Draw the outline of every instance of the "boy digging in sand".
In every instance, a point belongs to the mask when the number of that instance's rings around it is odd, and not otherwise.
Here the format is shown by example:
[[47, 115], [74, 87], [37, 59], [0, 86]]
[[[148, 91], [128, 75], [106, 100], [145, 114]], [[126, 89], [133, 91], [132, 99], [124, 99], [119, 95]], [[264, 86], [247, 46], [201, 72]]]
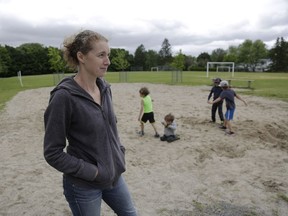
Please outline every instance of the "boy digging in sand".
[[223, 80], [224, 81], [221, 81], [219, 86], [223, 88], [223, 91], [218, 98], [211, 102], [212, 101], [208, 101], [208, 103], [213, 104], [225, 99], [226, 105], [226, 110], [224, 124], [219, 128], [227, 130], [226, 129], [228, 128], [228, 130], [227, 134], [231, 135], [235, 133], [232, 131], [231, 120], [233, 120], [234, 114], [236, 107], [235, 101], [234, 99], [235, 97], [242, 101], [247, 107], [247, 103], [238, 95], [237, 95], [235, 91], [230, 88], [229, 89], [229, 84], [227, 81]]
[[164, 117], [164, 122], [160, 122], [164, 125], [164, 135], [160, 137], [161, 142], [162, 141], [166, 141], [169, 142], [169, 143], [179, 139], [179, 137], [175, 135], [175, 133], [177, 126], [174, 120], [175, 118], [173, 117], [175, 116], [170, 113]]

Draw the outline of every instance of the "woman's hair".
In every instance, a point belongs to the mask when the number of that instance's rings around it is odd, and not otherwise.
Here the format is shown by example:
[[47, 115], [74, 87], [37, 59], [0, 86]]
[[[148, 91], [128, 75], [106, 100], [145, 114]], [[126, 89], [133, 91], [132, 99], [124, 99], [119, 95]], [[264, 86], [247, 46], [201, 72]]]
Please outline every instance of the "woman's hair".
[[139, 91], [139, 93], [145, 96], [146, 96], [150, 93], [147, 87], [142, 87]]
[[168, 114], [164, 117], [165, 121], [169, 122], [167, 121], [172, 122], [173, 122], [175, 118], [174, 115], [173, 115], [170, 113]]
[[92, 42], [99, 41], [104, 41], [108, 42], [108, 39], [96, 32], [89, 30], [84, 30], [79, 33], [65, 39], [63, 43], [63, 56], [67, 63], [72, 69], [76, 69], [79, 63], [77, 56], [77, 53], [80, 52], [84, 54], [85, 55], [86, 54], [93, 49], [92, 44]]

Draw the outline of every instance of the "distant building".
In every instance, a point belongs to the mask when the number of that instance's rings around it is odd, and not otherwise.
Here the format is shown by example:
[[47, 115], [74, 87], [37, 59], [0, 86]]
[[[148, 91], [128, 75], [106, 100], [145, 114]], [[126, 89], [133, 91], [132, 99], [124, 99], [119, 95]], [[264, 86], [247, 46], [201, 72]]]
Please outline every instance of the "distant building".
[[255, 71], [258, 71], [259, 70], [263, 72], [265, 71], [269, 71], [272, 64], [273, 63], [271, 59], [260, 59], [258, 64], [256, 66]]
[[273, 60], [266, 58], [268, 59], [260, 59], [256, 65], [243, 64], [243, 63], [236, 64], [235, 69], [235, 71], [241, 71], [258, 72], [263, 72], [270, 71], [270, 68], [273, 62], [271, 61]]

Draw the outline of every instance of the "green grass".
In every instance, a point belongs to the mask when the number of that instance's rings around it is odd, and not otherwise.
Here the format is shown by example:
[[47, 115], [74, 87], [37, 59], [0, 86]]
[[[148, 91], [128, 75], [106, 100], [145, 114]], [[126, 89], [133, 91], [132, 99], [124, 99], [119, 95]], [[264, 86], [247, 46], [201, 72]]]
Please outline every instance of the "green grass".
[[23, 87], [21, 87], [20, 83], [17, 77], [4, 78], [0, 78], [0, 111], [4, 106], [7, 101], [8, 101], [19, 92], [24, 90], [45, 87], [53, 86], [54, 84], [53, 75], [40, 75], [38, 76], [24, 76], [22, 77]]
[[[130, 83], [158, 83], [174, 85], [201, 86], [199, 85], [211, 85], [211, 78], [220, 77], [223, 79], [233, 79], [232, 85], [241, 86], [247, 85], [246, 83], [238, 80], [255, 80], [252, 84], [253, 89], [245, 90], [246, 91], [237, 90], [237, 92], [241, 92], [241, 94], [245, 94], [273, 98], [283, 100], [288, 102], [288, 73], [253, 73], [235, 72], [234, 77], [230, 76], [233, 74], [226, 72], [210, 72], [208, 77], [206, 76], [206, 72], [182, 72], [182, 82], [173, 82], [172, 76], [172, 72], [127, 72], [127, 80], [123, 79], [123, 74], [120, 76], [119, 72], [108, 72], [106, 76], [106, 80], [111, 83], [125, 82]], [[5, 78], [0, 78], [0, 110], [4, 108], [5, 103], [20, 91], [37, 88], [54, 86], [59, 78], [51, 74], [47, 75], [27, 76], [22, 76], [23, 87], [20, 86], [20, 83], [17, 77]]]
[[280, 198], [287, 203], [288, 203], [288, 197], [284, 194], [278, 194], [279, 199]]

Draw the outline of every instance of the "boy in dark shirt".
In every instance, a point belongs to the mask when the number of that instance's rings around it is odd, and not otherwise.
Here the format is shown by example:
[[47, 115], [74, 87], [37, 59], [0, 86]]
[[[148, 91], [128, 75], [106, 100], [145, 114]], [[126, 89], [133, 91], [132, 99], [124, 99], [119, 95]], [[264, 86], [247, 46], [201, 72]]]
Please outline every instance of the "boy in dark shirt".
[[[223, 111], [222, 106], [223, 108], [223, 100], [220, 101], [216, 103], [212, 104], [211, 115], [211, 123], [215, 123], [216, 121], [216, 112], [218, 108], [218, 114], [222, 125], [224, 121]], [[221, 81], [221, 79], [220, 78], [217, 78], [213, 79], [214, 86], [212, 87], [210, 92], [208, 96], [208, 102], [212, 96], [213, 94], [213, 100], [215, 100], [219, 97], [223, 90], [222, 89], [219, 85]]]

